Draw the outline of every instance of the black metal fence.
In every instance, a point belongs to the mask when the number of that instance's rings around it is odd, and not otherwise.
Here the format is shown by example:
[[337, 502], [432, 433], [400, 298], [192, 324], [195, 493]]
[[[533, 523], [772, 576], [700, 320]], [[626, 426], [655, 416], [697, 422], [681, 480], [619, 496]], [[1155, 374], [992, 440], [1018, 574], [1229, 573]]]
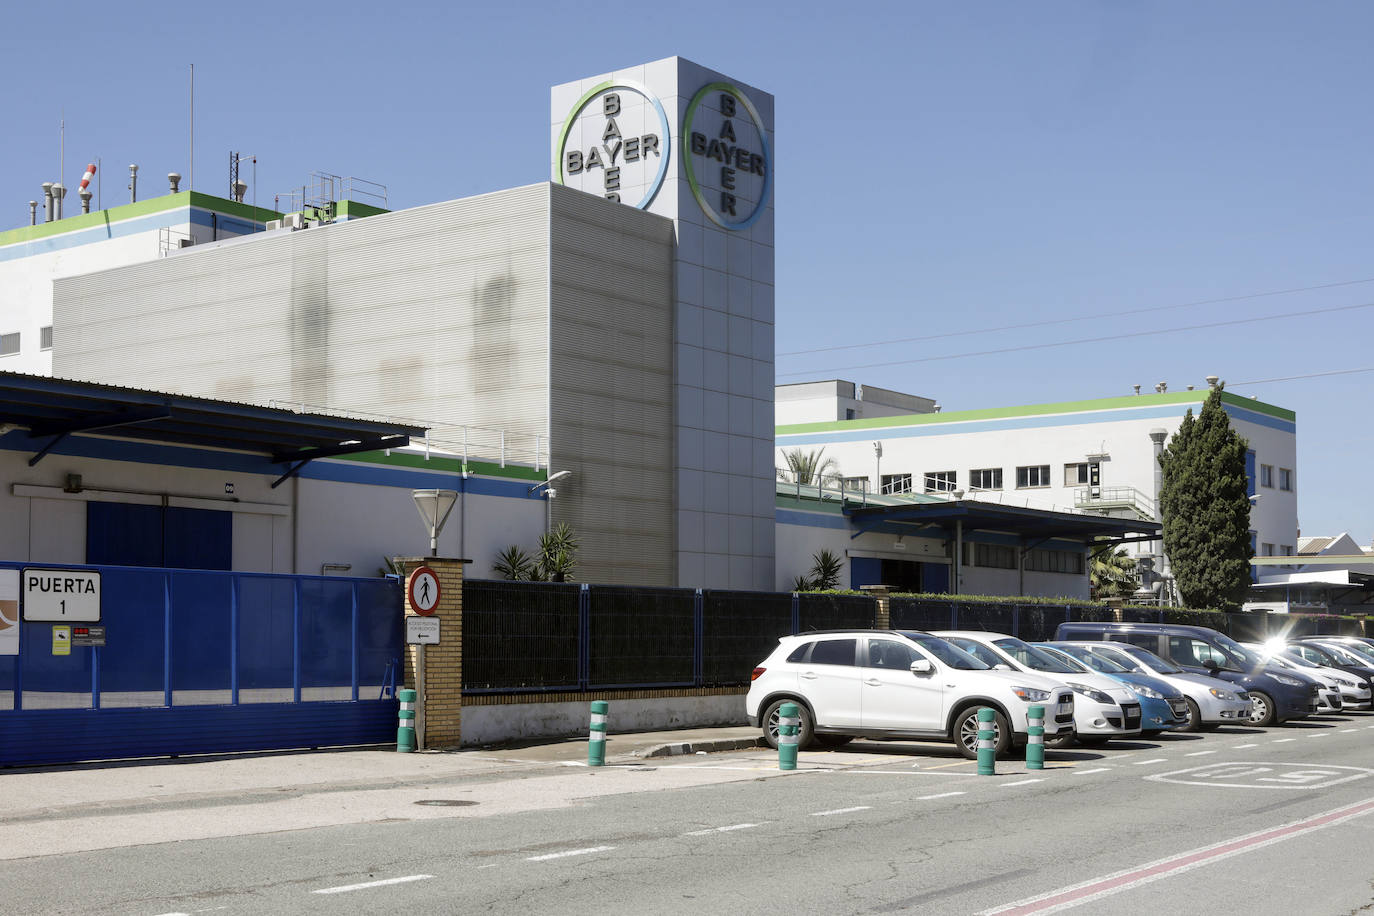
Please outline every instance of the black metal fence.
[[[467, 693], [522, 693], [622, 688], [747, 686], [753, 668], [770, 653], [781, 636], [827, 629], [867, 629], [877, 625], [877, 600], [864, 595], [729, 591], [475, 580], [463, 582], [463, 683]], [[1240, 639], [1329, 634], [1365, 635], [1362, 619], [1259, 613], [1229, 614], [1133, 607], [1117, 609], [1092, 605], [988, 602], [896, 596], [889, 599], [889, 626], [894, 629], [942, 630], [959, 629], [1009, 633], [1031, 641], [1052, 639], [1058, 624], [1074, 621], [1171, 622], [1213, 627]]]

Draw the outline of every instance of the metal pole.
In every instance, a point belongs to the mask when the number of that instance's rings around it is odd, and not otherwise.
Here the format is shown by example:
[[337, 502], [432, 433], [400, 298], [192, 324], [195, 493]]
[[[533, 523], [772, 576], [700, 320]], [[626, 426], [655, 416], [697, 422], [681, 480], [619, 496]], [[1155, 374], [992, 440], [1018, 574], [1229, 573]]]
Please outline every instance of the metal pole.
[[416, 737], [418, 749], [424, 750], [426, 746], [425, 739], [426, 682], [425, 667], [425, 646], [421, 643], [417, 647], [417, 665], [416, 682], [417, 686], [416, 727]]

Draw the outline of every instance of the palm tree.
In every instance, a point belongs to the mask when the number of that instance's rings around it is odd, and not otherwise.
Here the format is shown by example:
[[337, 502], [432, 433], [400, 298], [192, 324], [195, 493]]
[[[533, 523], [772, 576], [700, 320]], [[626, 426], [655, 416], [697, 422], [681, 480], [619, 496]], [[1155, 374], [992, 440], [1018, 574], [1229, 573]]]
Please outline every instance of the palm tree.
[[571, 580], [575, 567], [575, 554], [579, 544], [573, 529], [567, 523], [561, 523], [552, 531], [540, 536], [540, 555], [536, 565], [539, 573], [539, 578], [547, 581], [560, 582]]
[[1090, 567], [1091, 596], [1098, 599], [1128, 596], [1138, 588], [1139, 583], [1136, 560], [1119, 548], [1113, 551], [1105, 549], [1092, 557]]
[[837, 555], [828, 549], [823, 549], [817, 554], [813, 555], [814, 564], [811, 571], [811, 589], [821, 591], [830, 591], [838, 588], [843, 567], [843, 560]]
[[511, 545], [498, 553], [496, 562], [492, 565], [495, 573], [505, 580], [529, 580], [535, 564], [535, 559], [517, 545]]
[[785, 479], [789, 470], [794, 482], [804, 485], [820, 484], [825, 476], [834, 476], [838, 471], [838, 464], [834, 458], [824, 456], [824, 447], [807, 452], [799, 448], [783, 451], [783, 457], [788, 467], [778, 471], [780, 478]]

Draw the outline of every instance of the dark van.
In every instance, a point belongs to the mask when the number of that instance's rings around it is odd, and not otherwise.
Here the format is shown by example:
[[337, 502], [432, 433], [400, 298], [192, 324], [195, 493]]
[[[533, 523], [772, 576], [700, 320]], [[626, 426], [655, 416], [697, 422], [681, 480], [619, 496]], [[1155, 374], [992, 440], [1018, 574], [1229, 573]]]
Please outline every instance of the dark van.
[[1264, 660], [1218, 631], [1205, 627], [1165, 624], [1127, 624], [1071, 621], [1057, 626], [1055, 640], [1092, 641], [1111, 640], [1140, 646], [1172, 661], [1186, 670], [1223, 679], [1241, 686], [1252, 697], [1251, 724], [1267, 726], [1317, 713], [1319, 687], [1316, 681], [1294, 671], [1267, 669]]

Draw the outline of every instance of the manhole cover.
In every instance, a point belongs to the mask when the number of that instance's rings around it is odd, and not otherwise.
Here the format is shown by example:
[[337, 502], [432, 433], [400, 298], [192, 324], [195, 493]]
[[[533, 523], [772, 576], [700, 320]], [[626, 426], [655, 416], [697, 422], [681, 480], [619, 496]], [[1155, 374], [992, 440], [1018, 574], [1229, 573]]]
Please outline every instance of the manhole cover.
[[477, 805], [478, 801], [468, 800], [438, 799], [427, 799], [414, 802], [416, 805], [427, 806], [470, 806]]

